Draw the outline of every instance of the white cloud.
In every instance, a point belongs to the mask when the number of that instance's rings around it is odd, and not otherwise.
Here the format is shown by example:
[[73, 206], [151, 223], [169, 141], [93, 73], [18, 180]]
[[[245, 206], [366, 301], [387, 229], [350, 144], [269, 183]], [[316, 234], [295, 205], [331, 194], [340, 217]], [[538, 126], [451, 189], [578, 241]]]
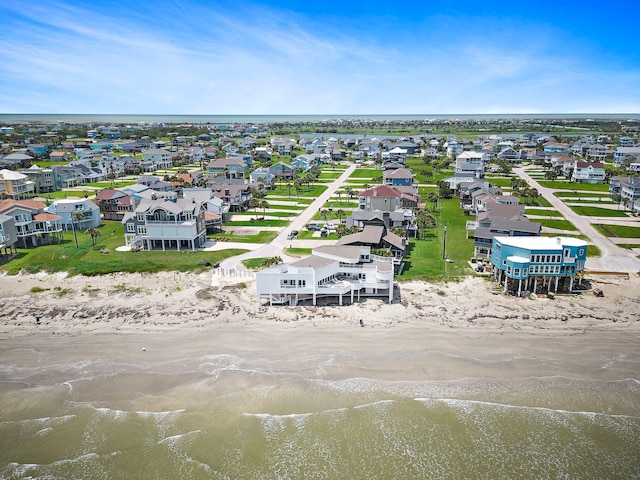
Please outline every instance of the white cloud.
[[580, 51], [571, 52], [571, 47], [556, 47], [557, 32], [538, 28], [534, 41], [526, 42], [517, 26], [495, 35], [473, 23], [467, 30], [458, 22], [455, 34], [441, 29], [453, 25], [447, 17], [426, 26], [407, 23], [402, 33], [375, 30], [349, 22], [331, 24], [317, 22], [301, 13], [254, 7], [239, 7], [232, 12], [185, 2], [161, 5], [156, 10], [119, 9], [112, 14], [79, 8], [63, 2], [37, 2], [0, 7], [12, 16], [0, 33], [4, 47], [0, 52], [0, 110], [6, 112], [71, 113], [192, 113], [196, 114], [237, 113], [494, 113], [638, 110], [639, 93], [638, 71], [614, 70], [595, 60], [581, 58]]

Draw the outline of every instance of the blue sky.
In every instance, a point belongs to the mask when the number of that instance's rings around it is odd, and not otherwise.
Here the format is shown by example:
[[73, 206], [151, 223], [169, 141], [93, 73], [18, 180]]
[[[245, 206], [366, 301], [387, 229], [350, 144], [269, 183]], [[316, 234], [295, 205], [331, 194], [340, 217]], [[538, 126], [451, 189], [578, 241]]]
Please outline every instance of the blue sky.
[[369, 114], [544, 113], [640, 113], [640, 37], [637, 32], [640, 4], [637, 0], [601, 2], [528, 0], [482, 2], [461, 0], [385, 1], [294, 1], [138, 0], [131, 2], [108, 0], [83, 1], [0, 0], [0, 113], [225, 114]]

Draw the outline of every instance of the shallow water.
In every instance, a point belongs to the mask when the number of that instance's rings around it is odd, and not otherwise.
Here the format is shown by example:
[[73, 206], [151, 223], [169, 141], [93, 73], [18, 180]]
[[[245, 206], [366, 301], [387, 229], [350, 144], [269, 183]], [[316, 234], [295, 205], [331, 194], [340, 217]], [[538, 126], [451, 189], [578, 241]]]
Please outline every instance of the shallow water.
[[[196, 478], [291, 479], [380, 478], [640, 478], [640, 384], [637, 379], [589, 380], [555, 376], [516, 378], [465, 378], [449, 381], [394, 382], [334, 375], [359, 363], [353, 355], [327, 350], [279, 360], [220, 355], [135, 364], [100, 360], [37, 367], [0, 366], [0, 477], [55, 479], [84, 478]], [[551, 361], [529, 357], [509, 359], [514, 364]], [[603, 368], [609, 368], [621, 359], [600, 359]]]

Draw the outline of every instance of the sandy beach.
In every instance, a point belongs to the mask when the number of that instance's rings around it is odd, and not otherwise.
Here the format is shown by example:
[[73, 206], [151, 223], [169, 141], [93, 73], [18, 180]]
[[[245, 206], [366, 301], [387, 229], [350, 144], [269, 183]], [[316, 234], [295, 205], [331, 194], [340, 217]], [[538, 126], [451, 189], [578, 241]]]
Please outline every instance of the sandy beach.
[[[638, 276], [612, 276], [592, 279], [604, 292], [604, 299], [587, 292], [578, 296], [559, 296], [555, 298], [520, 299], [491, 292], [494, 285], [486, 279], [469, 277], [460, 282], [433, 284], [420, 282], [400, 283], [400, 301], [391, 305], [373, 298], [350, 306], [298, 307], [269, 306], [258, 301], [252, 280], [213, 276], [209, 274], [169, 273], [154, 274], [118, 274], [94, 277], [39, 274], [1, 277], [0, 282], [0, 345], [0, 360], [5, 364], [35, 364], [45, 361], [114, 357], [120, 359], [167, 359], [209, 353], [221, 353], [290, 358], [307, 351], [334, 347], [362, 354], [362, 363], [348, 369], [364, 369], [369, 377], [388, 379], [438, 380], [474, 376], [564, 375], [581, 378], [604, 378], [612, 372], [601, 365], [582, 364], [584, 353], [634, 355], [640, 350], [640, 306]], [[539, 355], [552, 354], [556, 360], [550, 365], [531, 365], [531, 372], [522, 371], [526, 362], [516, 371], [490, 363], [496, 359], [516, 355]], [[416, 366], [414, 352], [446, 351], [448, 360]], [[616, 378], [638, 378], [638, 365], [629, 364], [627, 369], [615, 369]], [[338, 378], [359, 374], [334, 365], [329, 374]], [[488, 360], [471, 365], [463, 360], [465, 355]]]
[[640, 473], [638, 464], [640, 429], [640, 315], [637, 277], [611, 276], [591, 279], [605, 294], [526, 299], [491, 293], [495, 285], [481, 277], [443, 284], [401, 283], [397, 304], [371, 299], [348, 306], [268, 306], [258, 301], [253, 280], [199, 274], [163, 273], [76, 277], [43, 274], [0, 277], [0, 477], [5, 478], [460, 478], [636, 478]]

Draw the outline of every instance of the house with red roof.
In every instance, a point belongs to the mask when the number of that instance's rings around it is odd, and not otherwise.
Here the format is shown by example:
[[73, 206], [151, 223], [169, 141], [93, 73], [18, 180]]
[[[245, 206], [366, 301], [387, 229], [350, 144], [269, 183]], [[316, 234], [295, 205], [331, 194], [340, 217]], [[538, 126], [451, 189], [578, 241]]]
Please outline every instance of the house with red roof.
[[385, 185], [380, 185], [360, 192], [359, 197], [359, 210], [372, 211], [376, 210], [392, 212], [399, 209], [410, 208], [417, 207], [420, 200], [420, 198], [417, 194], [402, 190], [398, 188]]
[[571, 178], [571, 182], [582, 183], [603, 183], [605, 178], [604, 164], [600, 162], [592, 162], [576, 161]]

